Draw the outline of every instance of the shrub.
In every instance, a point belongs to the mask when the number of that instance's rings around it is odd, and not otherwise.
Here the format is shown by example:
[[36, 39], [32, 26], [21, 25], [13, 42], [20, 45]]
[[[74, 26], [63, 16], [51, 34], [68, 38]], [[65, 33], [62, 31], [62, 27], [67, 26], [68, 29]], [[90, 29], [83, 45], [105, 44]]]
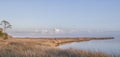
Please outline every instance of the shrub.
[[0, 31], [0, 37], [5, 40], [8, 39], [8, 34], [6, 33], [2, 33], [4, 32]]

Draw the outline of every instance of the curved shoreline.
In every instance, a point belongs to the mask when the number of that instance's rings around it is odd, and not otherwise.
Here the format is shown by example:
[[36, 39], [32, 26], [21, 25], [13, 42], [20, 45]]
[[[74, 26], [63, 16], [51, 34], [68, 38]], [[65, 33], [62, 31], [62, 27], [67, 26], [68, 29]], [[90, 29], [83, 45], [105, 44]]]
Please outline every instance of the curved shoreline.
[[[81, 50], [69, 49], [63, 50], [58, 48], [57, 46], [69, 43], [76, 42], [80, 42], [94, 40], [104, 40], [115, 39], [112, 37], [106, 37], [100, 38], [96, 38], [92, 37], [94, 38], [10, 38], [6, 40], [0, 39], [0, 56], [5, 57], [5, 56], [9, 57], [13, 56], [11, 57], [31, 57], [29, 56], [34, 57], [112, 57], [112, 55], [107, 54], [103, 52], [97, 52], [99, 51], [94, 52]], [[116, 54], [115, 57], [118, 57]]]
[[9, 43], [12, 42], [18, 42], [23, 43], [27, 45], [38, 45], [43, 46], [56, 47], [60, 45], [67, 44], [65, 43], [79, 42], [87, 41], [94, 40], [104, 40], [115, 39], [112, 37], [89, 37], [75, 38], [69, 38], [65, 37], [67, 38], [63, 37], [65, 38], [11, 38], [7, 40], [4, 40]]

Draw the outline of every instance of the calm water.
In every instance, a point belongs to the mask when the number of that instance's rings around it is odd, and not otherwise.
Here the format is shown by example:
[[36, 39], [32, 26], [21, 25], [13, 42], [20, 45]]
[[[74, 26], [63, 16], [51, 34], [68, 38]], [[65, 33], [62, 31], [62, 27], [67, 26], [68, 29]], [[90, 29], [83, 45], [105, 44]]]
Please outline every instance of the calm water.
[[104, 33], [96, 33], [87, 35], [86, 33], [86, 36], [93, 36], [97, 37], [104, 36], [112, 36], [116, 39], [108, 40], [95, 40], [83, 42], [76, 42], [72, 43], [59, 46], [59, 47], [64, 49], [68, 48], [79, 49], [86, 50], [95, 51], [99, 51], [104, 52], [110, 54], [114, 54], [112, 53], [117, 54], [119, 55], [120, 53], [120, 32], [106, 32]]
[[11, 32], [9, 34], [15, 37], [106, 37], [106, 36], [110, 37], [114, 37], [119, 38], [120, 36], [120, 31], [115, 31], [111, 32], [113, 31], [109, 32], [110, 31], [106, 32], [78, 32], [68, 33], [54, 34], [46, 34], [48, 33], [44, 34], [37, 32], [23, 32], [25, 33], [21, 32], [13, 32], [15, 33]]
[[115, 38], [116, 39], [108, 40], [95, 40], [83, 42], [76, 42], [72, 43], [59, 46], [59, 47], [64, 49], [68, 48], [79, 49], [88, 50], [95, 51], [99, 51], [111, 54], [113, 53], [118, 54], [120, 54], [120, 32], [94, 32], [90, 33], [86, 32], [76, 32], [78, 33], [74, 33], [60, 34], [47, 34], [33, 33], [8, 33], [11, 35], [15, 37], [106, 37], [106, 36], [110, 37], [110, 36]]
[[104, 52], [110, 54], [114, 54], [112, 53], [119, 54], [120, 54], [120, 40], [114, 40], [116, 39], [112, 40], [95, 40], [84, 42], [76, 42], [72, 43], [59, 46], [59, 47], [64, 49], [69, 48], [80, 49], [85, 50], [98, 51]]

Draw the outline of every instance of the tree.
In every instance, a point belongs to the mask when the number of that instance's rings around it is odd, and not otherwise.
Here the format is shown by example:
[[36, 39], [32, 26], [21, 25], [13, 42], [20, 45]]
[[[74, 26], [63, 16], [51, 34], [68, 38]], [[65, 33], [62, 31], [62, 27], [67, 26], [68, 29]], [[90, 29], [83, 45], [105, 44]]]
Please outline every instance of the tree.
[[[12, 28], [12, 26], [8, 21], [4, 20], [2, 21], [1, 21], [0, 25], [2, 25], [2, 27], [0, 33], [0, 36], [4, 39], [8, 39], [8, 34], [6, 32], [7, 27], [8, 28]], [[2, 31], [2, 29], [3, 27], [3, 30]], [[3, 31], [4, 31], [5, 32], [1, 32]]]
[[4, 20], [0, 22], [2, 23], [0, 25], [4, 26], [3, 27], [4, 32], [5, 32], [7, 28], [12, 28], [12, 26], [8, 21]]

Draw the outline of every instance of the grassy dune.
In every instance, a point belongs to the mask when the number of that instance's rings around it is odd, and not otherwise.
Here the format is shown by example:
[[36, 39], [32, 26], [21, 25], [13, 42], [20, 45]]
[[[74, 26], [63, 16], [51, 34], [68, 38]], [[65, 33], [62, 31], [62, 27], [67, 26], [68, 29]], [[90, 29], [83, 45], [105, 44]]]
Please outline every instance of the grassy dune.
[[56, 46], [60, 46], [58, 45], [74, 42], [88, 41], [93, 40], [99, 40], [114, 39], [112, 38], [108, 37], [110, 38], [10, 38], [6, 40], [0, 39], [0, 57], [120, 57], [120, 56], [112, 55], [108, 55], [104, 53], [100, 52], [93, 52], [82, 50], [66, 49], [62, 49], [56, 48]]
[[111, 37], [104, 37], [100, 38], [11, 38], [6, 40], [6, 42], [21, 42], [28, 45], [38, 45], [45, 46], [54, 47], [68, 43], [75, 42], [89, 41], [92, 40], [103, 40], [114, 39]]
[[4, 39], [0, 37], [0, 57], [115, 57], [117, 56], [113, 56], [105, 54], [101, 52], [93, 52], [80, 50], [68, 49], [63, 50], [63, 49], [56, 48], [56, 46], [57, 46], [68, 43], [75, 42], [89, 41], [92, 40], [103, 40], [112, 39], [114, 38], [110, 37], [104, 38], [106, 37], [100, 38], [9, 38], [6, 40], [2, 40]]
[[95, 53], [88, 51], [78, 50], [68, 49], [64, 50], [57, 48], [53, 47], [39, 46], [32, 46], [26, 45], [22, 43], [14, 42], [12, 42], [8, 43], [0, 48], [0, 57], [112, 57], [103, 53], [97, 52], [93, 52]]

